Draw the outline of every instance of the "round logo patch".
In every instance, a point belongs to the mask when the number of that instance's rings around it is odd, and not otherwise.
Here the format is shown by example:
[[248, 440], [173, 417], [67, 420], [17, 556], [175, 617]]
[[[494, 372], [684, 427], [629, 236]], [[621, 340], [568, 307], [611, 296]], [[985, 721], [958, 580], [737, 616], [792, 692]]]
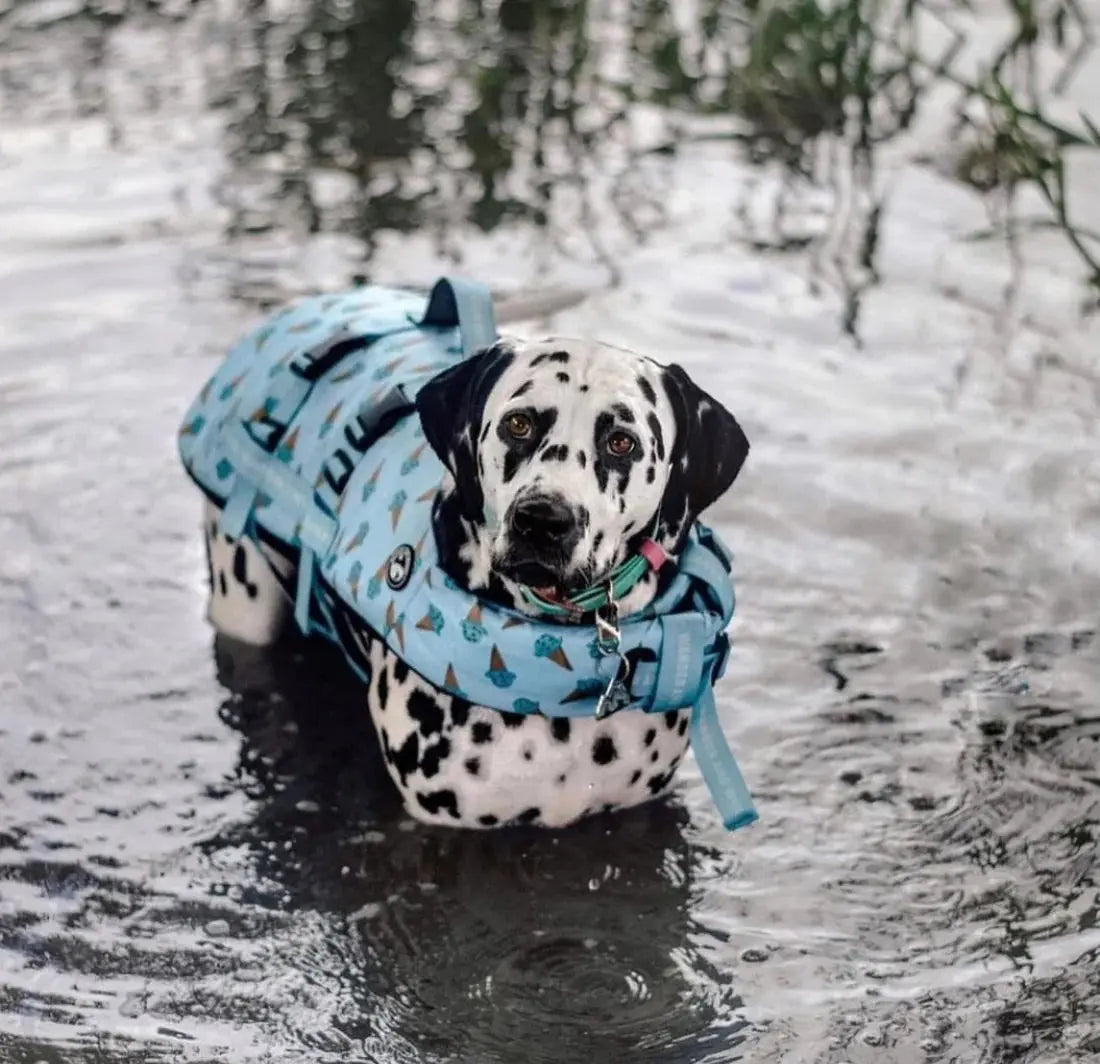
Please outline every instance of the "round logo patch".
[[415, 552], [409, 544], [401, 544], [391, 554], [387, 562], [386, 579], [388, 586], [393, 590], [397, 591], [403, 589], [407, 584], [412, 574], [415, 558]]

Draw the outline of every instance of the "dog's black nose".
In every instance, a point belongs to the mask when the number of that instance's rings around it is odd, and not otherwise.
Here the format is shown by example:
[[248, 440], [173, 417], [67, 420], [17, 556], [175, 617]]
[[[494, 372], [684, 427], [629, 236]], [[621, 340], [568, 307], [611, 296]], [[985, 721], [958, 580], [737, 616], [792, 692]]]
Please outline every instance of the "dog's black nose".
[[566, 543], [576, 531], [576, 516], [573, 510], [559, 495], [533, 495], [517, 501], [512, 509], [510, 524], [512, 532], [520, 538], [535, 543]]

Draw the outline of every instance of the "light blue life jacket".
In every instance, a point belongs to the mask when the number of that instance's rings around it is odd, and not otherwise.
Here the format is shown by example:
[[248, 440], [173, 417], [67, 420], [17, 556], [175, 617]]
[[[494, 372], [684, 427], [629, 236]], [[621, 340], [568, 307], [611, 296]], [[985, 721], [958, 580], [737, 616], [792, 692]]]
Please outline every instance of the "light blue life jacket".
[[469, 282], [442, 279], [429, 297], [377, 286], [303, 300], [279, 313], [240, 342], [195, 399], [179, 433], [183, 464], [196, 484], [223, 509], [220, 528], [227, 536], [257, 535], [298, 561], [294, 616], [303, 633], [316, 632], [341, 645], [350, 663], [365, 679], [368, 666], [358, 631], [364, 623], [414, 670], [440, 689], [502, 712], [564, 716], [600, 716], [610, 708], [657, 713], [692, 707], [691, 740], [697, 761], [728, 829], [755, 822], [758, 813], [718, 724], [712, 685], [724, 672], [729, 650], [726, 628], [735, 610], [728, 551], [714, 532], [696, 523], [663, 591], [647, 608], [622, 621], [611, 645], [597, 625], [551, 623], [496, 605], [457, 585], [440, 567], [430, 516], [446, 470], [426, 441], [414, 405], [416, 393], [430, 378], [497, 338], [488, 290]]

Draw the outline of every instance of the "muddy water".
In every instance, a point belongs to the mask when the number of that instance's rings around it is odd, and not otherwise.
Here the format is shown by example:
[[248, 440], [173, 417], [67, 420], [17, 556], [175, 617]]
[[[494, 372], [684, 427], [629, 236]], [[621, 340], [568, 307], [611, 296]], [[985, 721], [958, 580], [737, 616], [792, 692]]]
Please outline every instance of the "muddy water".
[[[843, 129], [809, 142], [808, 178], [795, 177], [717, 107], [684, 108], [675, 98], [702, 55], [687, 6], [668, 19], [644, 5], [608, 5], [580, 21], [565, 7], [329, 3], [82, 4], [80, 0], [0, 1], [0, 1061], [840, 1061], [1081, 1062], [1100, 1053], [1100, 546], [1100, 380], [1082, 262], [1058, 232], [1037, 224], [998, 236], [1003, 205], [956, 180], [949, 90], [925, 78], [915, 119], [858, 160]], [[762, 823], [731, 838], [718, 827], [693, 765], [671, 801], [563, 833], [440, 834], [407, 823], [374, 764], [358, 695], [333, 658], [297, 644], [263, 655], [216, 642], [202, 617], [205, 578], [194, 499], [175, 463], [173, 433], [186, 401], [236, 334], [286, 296], [367, 279], [425, 285], [446, 268], [482, 275], [519, 308], [516, 328], [593, 335], [681, 361], [741, 416], [755, 447], [742, 479], [713, 515], [737, 551], [736, 649], [720, 710], [759, 800]], [[992, 3], [962, 21], [964, 64], [1012, 28]], [[1066, 156], [1075, 209], [1100, 228], [1094, 156]], [[1098, 98], [1100, 67], [1089, 52], [1055, 100], [1064, 116]], [[1039, 75], [1062, 68], [1049, 46], [1035, 58]], [[554, 310], [524, 312], [550, 288]]]

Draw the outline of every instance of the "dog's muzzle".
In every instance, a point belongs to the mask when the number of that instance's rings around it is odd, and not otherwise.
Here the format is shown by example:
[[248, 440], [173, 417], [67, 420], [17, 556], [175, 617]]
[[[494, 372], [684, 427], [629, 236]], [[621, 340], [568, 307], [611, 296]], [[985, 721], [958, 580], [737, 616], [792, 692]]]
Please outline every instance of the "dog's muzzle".
[[546, 493], [529, 493], [516, 500], [506, 515], [507, 546], [497, 568], [521, 582], [534, 585], [565, 584], [570, 574], [567, 568], [582, 534], [582, 524], [579, 513], [561, 495]]

